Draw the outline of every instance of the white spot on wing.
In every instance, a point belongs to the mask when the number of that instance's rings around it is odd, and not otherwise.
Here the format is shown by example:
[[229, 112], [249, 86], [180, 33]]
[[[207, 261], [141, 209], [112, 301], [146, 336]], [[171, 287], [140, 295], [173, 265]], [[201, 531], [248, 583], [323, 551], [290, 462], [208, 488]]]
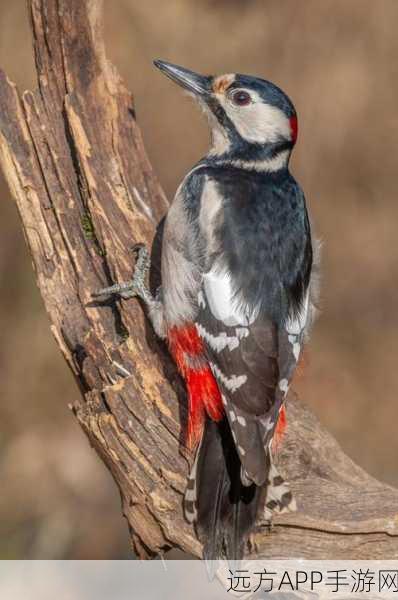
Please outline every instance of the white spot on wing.
[[242, 339], [249, 336], [249, 329], [246, 327], [239, 327], [235, 329], [236, 335], [239, 339]]
[[204, 309], [206, 308], [206, 304], [203, 292], [200, 290], [198, 294], [198, 306]]
[[281, 379], [279, 382], [279, 389], [286, 394], [287, 393], [289, 388], [289, 384], [287, 379]]
[[273, 429], [275, 422], [275, 421], [270, 418], [272, 417], [268, 417], [263, 421], [263, 425], [267, 432], [271, 431]]
[[247, 375], [232, 375], [229, 377], [224, 374], [216, 364], [211, 362], [209, 363], [213, 373], [226, 388], [233, 393], [247, 381]]
[[216, 337], [210, 333], [200, 324], [196, 324], [197, 329], [199, 334], [202, 338], [206, 340], [210, 347], [217, 352], [220, 352], [226, 348], [231, 351], [235, 349], [239, 346], [239, 341], [238, 337], [231, 336], [227, 336], [226, 332], [220, 332]]
[[214, 269], [204, 275], [203, 280], [205, 293], [211, 312], [216, 319], [221, 320], [226, 326], [237, 326], [246, 327], [256, 320], [258, 313], [258, 309], [250, 310], [248, 306], [240, 303], [233, 291], [232, 286], [231, 278], [229, 274], [225, 272], [221, 272]]
[[299, 334], [295, 335], [296, 334], [292, 335], [288, 335], [288, 339], [292, 346], [292, 351], [296, 361], [297, 363], [300, 354], [301, 346], [298, 340], [299, 340]]

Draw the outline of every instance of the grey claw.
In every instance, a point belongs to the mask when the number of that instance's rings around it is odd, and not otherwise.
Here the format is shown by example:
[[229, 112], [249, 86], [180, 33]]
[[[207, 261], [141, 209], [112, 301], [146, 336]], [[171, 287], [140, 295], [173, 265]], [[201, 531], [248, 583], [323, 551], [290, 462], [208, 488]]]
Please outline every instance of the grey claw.
[[125, 282], [127, 283], [116, 284], [99, 290], [91, 293], [91, 296], [95, 298], [97, 297], [115, 295], [115, 294], [119, 295], [124, 298], [130, 298], [136, 296], [135, 286], [134, 282]]
[[132, 250], [135, 254], [136, 260], [133, 279], [131, 281], [113, 285], [99, 290], [90, 295], [95, 298], [106, 296], [117, 295], [124, 299], [129, 299], [134, 297], [147, 298], [149, 293], [145, 287], [145, 278], [150, 266], [150, 257], [147, 249], [144, 244], [139, 243], [133, 246]]
[[106, 296], [111, 295], [116, 292], [114, 292], [111, 287], [105, 287], [107, 288], [102, 288], [99, 290], [92, 292], [91, 293], [91, 297], [96, 298], [103, 296]]
[[133, 289], [125, 291], [120, 291], [119, 294], [121, 298], [126, 299], [130, 299], [135, 297], [139, 297], [140, 295], [137, 290]]

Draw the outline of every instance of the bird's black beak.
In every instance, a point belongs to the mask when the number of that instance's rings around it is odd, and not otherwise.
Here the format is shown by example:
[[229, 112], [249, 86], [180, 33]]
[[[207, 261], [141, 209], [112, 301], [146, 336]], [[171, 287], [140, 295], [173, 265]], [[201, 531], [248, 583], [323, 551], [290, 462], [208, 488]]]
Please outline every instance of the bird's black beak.
[[182, 87], [192, 93], [201, 96], [209, 94], [211, 89], [211, 77], [201, 75], [180, 66], [160, 60], [154, 60], [154, 65], [158, 68], [170, 78]]

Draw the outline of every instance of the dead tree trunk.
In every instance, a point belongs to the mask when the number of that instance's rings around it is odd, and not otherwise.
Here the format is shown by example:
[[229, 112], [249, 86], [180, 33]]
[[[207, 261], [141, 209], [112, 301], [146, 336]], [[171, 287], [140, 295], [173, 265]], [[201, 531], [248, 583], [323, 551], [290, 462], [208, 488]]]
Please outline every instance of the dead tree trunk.
[[[178, 547], [199, 557], [202, 549], [182, 515], [182, 496], [190, 457], [180, 441], [185, 418], [184, 390], [164, 346], [156, 340], [137, 301], [123, 301], [100, 305], [92, 303], [89, 292], [131, 276], [132, 257], [128, 249], [139, 240], [151, 245], [158, 222], [167, 209], [167, 202], [147, 158], [134, 114], [133, 98], [106, 57], [101, 28], [102, 0], [29, 0], [39, 90], [20, 95], [12, 82], [0, 71], [0, 153], [2, 168], [18, 207], [37, 280], [56, 340], [79, 385], [82, 397], [76, 397], [73, 409], [88, 438], [113, 475], [121, 493], [123, 510], [129, 525], [133, 546], [139, 557], [148, 558], [170, 547]], [[272, 534], [261, 530], [251, 541], [251, 556], [273, 558], [398, 558], [398, 491], [375, 481], [347, 458], [310, 412], [292, 397], [288, 404], [289, 431], [279, 455], [280, 468], [290, 480], [299, 505], [298, 513], [277, 517]], [[158, 254], [154, 249], [155, 269]]]

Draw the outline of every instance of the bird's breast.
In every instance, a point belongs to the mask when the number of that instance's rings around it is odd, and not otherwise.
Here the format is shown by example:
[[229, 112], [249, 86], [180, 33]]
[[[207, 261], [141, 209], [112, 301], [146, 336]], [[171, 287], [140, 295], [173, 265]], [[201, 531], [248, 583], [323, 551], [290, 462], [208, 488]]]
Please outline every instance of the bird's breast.
[[300, 223], [304, 221], [300, 207], [289, 199], [280, 187], [267, 187], [259, 178], [247, 178], [242, 179], [236, 178], [207, 183], [201, 210], [207, 242], [207, 272], [205, 280], [214, 303], [218, 302], [221, 313], [227, 306], [232, 319], [250, 318], [262, 311], [275, 322], [286, 320], [289, 310], [288, 286], [301, 277], [301, 262], [305, 250], [307, 233]]

